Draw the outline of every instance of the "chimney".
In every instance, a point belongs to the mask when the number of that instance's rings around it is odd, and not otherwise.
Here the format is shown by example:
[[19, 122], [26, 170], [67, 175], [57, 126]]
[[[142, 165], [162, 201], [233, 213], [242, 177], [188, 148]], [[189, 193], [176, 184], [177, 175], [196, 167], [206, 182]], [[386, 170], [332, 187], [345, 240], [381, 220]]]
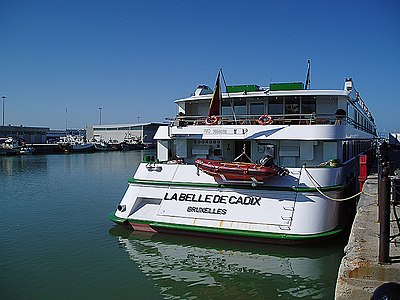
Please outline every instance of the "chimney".
[[352, 91], [353, 89], [353, 85], [352, 78], [346, 78], [344, 88], [347, 91]]

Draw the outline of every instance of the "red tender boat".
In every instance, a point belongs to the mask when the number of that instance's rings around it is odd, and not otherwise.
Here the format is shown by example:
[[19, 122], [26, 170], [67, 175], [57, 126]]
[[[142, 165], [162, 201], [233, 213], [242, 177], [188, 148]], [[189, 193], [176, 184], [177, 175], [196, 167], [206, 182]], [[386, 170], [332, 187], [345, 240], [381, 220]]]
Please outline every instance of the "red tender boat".
[[273, 164], [273, 162], [269, 164], [269, 166], [259, 164], [242, 162], [225, 162], [218, 160], [214, 160], [199, 158], [195, 160], [195, 164], [197, 168], [210, 175], [215, 177], [219, 177], [224, 180], [235, 181], [244, 181], [255, 182], [253, 181], [261, 182], [270, 177], [276, 175], [287, 175], [282, 173], [283, 169]]

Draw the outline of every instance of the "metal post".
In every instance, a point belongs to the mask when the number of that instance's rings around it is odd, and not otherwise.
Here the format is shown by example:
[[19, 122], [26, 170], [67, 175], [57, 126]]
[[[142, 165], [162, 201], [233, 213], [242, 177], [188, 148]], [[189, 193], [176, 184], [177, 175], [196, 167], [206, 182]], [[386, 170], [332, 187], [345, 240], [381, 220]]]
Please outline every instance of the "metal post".
[[379, 263], [387, 263], [390, 261], [389, 256], [389, 246], [390, 224], [390, 179], [389, 175], [390, 173], [390, 169], [389, 165], [386, 161], [382, 166], [381, 178], [381, 185], [380, 192], [378, 196], [379, 208], [380, 234], [379, 237]]
[[3, 102], [2, 117], [2, 124], [4, 127], [5, 123], [5, 101], [7, 97], [5, 96], [0, 97], [2, 98]]
[[100, 121], [99, 119], [99, 124], [102, 125], [102, 107], [99, 107], [99, 115]]

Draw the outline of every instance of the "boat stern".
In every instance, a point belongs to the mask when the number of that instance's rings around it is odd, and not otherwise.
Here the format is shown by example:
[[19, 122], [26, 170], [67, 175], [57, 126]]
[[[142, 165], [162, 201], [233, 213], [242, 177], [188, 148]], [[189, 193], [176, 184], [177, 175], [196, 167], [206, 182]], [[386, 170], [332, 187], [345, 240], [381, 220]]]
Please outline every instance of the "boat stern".
[[121, 225], [128, 224], [127, 219], [118, 217], [115, 214], [115, 212], [113, 212], [108, 215], [108, 219], [119, 225]]

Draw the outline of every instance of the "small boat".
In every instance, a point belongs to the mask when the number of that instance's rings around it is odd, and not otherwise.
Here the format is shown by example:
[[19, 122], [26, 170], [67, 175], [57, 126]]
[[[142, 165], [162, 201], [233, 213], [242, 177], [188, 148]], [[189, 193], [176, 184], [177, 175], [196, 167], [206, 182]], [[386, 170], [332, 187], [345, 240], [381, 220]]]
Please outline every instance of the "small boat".
[[7, 137], [3, 138], [0, 138], [0, 155], [9, 156], [15, 155], [19, 154], [20, 146], [19, 140], [15, 139], [11, 137]]
[[119, 150], [118, 147], [110, 144], [105, 141], [102, 141], [98, 142], [93, 142], [94, 145], [96, 149], [96, 151], [115, 151]]
[[23, 155], [29, 155], [34, 153], [35, 152], [35, 148], [28, 146], [23, 146], [22, 148], [21, 146], [19, 153]]
[[146, 146], [139, 137], [133, 136], [129, 134], [125, 136], [125, 138], [121, 145], [123, 151], [138, 150], [142, 150], [146, 149]]
[[214, 176], [218, 181], [218, 177], [224, 181], [231, 181], [237, 183], [237, 181], [248, 182], [252, 183], [263, 182], [269, 177], [277, 175], [283, 176], [287, 174], [286, 170], [275, 165], [272, 160], [272, 157], [268, 156], [263, 160], [263, 164], [240, 162], [226, 162], [219, 160], [215, 160], [199, 158], [195, 160], [196, 167], [209, 175]]
[[66, 137], [62, 137], [60, 140], [59, 144], [66, 149], [63, 151], [70, 153], [91, 153], [96, 151], [94, 144], [90, 142], [88, 142], [81, 136], [75, 136], [67, 135]]

